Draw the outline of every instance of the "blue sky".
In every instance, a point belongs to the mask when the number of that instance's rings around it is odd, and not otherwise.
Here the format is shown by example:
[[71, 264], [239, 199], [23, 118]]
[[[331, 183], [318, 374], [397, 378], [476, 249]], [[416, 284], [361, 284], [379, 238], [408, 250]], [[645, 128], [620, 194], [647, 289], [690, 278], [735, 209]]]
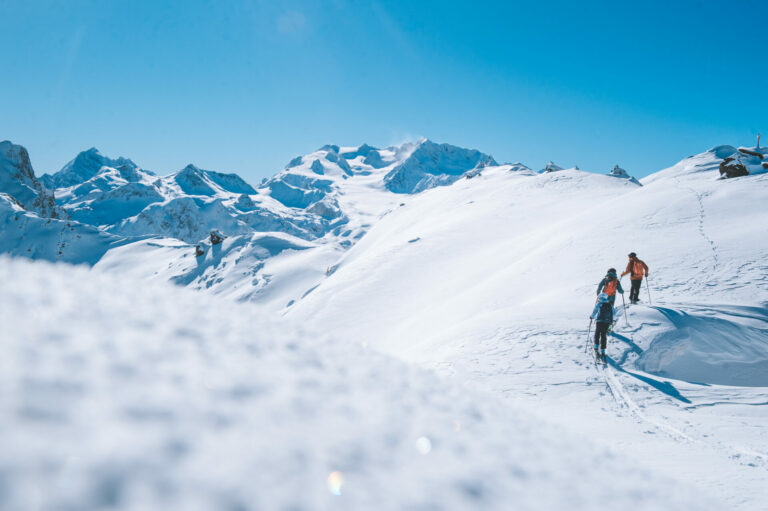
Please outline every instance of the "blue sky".
[[421, 137], [487, 151], [500, 161], [520, 161], [538, 170], [550, 159], [563, 166], [579, 165], [582, 169], [605, 172], [617, 163], [639, 177], [718, 144], [751, 145], [761, 129], [768, 145], [767, 2], [450, 2], [332, 0], [321, 2], [236, 1], [0, 1], [0, 137], [27, 146], [37, 173], [56, 171], [80, 151], [96, 145], [107, 156], [128, 156], [143, 167], [165, 175], [191, 162], [208, 169], [237, 172], [252, 182], [275, 173], [295, 155], [307, 153], [327, 143], [383, 146]]

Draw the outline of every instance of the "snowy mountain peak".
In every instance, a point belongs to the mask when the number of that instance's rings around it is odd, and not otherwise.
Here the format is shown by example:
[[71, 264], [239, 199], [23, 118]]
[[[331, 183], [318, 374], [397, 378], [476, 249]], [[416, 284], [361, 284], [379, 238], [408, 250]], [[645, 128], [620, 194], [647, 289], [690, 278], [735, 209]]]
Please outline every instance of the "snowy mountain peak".
[[51, 175], [45, 174], [40, 178], [46, 186], [53, 189], [73, 186], [84, 182], [94, 177], [104, 167], [119, 169], [127, 176], [135, 176], [138, 181], [138, 170], [145, 174], [154, 175], [153, 173], [142, 169], [130, 159], [121, 157], [115, 159], [104, 156], [97, 148], [93, 147], [85, 151], [80, 152], [74, 159], [69, 162], [59, 171]]
[[23, 146], [17, 145], [7, 140], [0, 142], [0, 157], [3, 163], [3, 170], [10, 171], [12, 167], [23, 178], [29, 179], [34, 178], [34, 172], [32, 168], [28, 152]]
[[186, 172], [191, 173], [202, 173], [202, 169], [191, 163], [189, 163], [180, 171], [178, 172], [182, 173]]
[[188, 165], [171, 177], [183, 192], [189, 195], [195, 195], [212, 196], [223, 193], [242, 194], [253, 194], [257, 191], [236, 174], [228, 174], [202, 169], [193, 164]]
[[26, 148], [6, 140], [0, 143], [0, 192], [8, 194], [19, 204], [28, 210], [34, 211], [43, 217], [59, 217], [66, 216], [61, 209], [56, 207], [53, 194], [47, 190], [36, 177]]
[[385, 186], [391, 191], [397, 193], [417, 193], [430, 188], [450, 184], [454, 182], [467, 172], [473, 170], [481, 163], [486, 166], [493, 166], [498, 165], [492, 156], [473, 149], [467, 149], [447, 144], [437, 144], [428, 139], [423, 139], [414, 144], [403, 144], [397, 152], [398, 156], [406, 154], [402, 162], [394, 167], [384, 178]]
[[365, 143], [360, 146], [354, 150], [343, 152], [339, 155], [348, 160], [354, 159], [361, 156], [365, 158], [372, 152], [378, 151], [378, 149]]

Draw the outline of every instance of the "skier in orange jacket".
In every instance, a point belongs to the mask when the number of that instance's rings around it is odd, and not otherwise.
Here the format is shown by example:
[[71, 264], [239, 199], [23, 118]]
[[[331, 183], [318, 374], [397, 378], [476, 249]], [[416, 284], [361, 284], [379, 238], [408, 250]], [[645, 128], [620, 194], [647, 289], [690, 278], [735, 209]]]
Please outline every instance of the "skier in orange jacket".
[[643, 276], [647, 277], [649, 270], [645, 262], [644, 262], [638, 258], [635, 252], [631, 252], [628, 256], [629, 260], [625, 271], [621, 275], [622, 277], [630, 273], [631, 286], [630, 295], [630, 302], [635, 305], [639, 300], [639, 295], [642, 282]]

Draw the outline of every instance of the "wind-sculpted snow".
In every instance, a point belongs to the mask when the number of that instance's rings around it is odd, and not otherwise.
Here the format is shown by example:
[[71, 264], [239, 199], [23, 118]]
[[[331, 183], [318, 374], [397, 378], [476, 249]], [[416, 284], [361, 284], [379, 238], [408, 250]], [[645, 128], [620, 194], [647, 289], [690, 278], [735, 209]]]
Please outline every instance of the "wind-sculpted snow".
[[650, 344], [637, 361], [637, 367], [649, 373], [668, 378], [709, 384], [768, 387], [768, 309], [764, 307], [712, 305], [708, 306], [665, 306], [655, 307], [655, 319], [661, 326], [653, 336], [649, 332]]
[[0, 509], [212, 509], [389, 509], [582, 510], [703, 510], [710, 505], [686, 486], [636, 466], [634, 462], [537, 419], [486, 394], [464, 389], [348, 342], [324, 338], [259, 316], [254, 309], [163, 285], [127, 281], [70, 267], [0, 259], [0, 320], [4, 333], [0, 358]]

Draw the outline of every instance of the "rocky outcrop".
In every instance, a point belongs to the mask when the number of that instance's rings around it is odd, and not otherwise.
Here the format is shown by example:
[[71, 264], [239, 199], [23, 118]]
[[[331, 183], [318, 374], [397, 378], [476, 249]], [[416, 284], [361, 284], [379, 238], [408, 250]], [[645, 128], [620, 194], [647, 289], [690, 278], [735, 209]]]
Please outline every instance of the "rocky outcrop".
[[765, 159], [764, 158], [764, 155], [760, 152], [756, 150], [751, 149], [744, 147], [739, 147], [738, 150], [740, 153], [748, 155], [757, 157], [761, 160]]
[[217, 245], [221, 243], [222, 243], [225, 238], [225, 236], [218, 230], [212, 230], [210, 233], [210, 241], [212, 245]]
[[739, 159], [732, 157], [727, 157], [721, 163], [719, 167], [720, 175], [726, 178], [731, 178], [749, 175], [749, 172], [744, 164]]
[[546, 164], [544, 169], [541, 170], [542, 173], [546, 173], [555, 172], [563, 170], [563, 168], [551, 161]]
[[0, 192], [8, 194], [18, 203], [28, 211], [32, 211], [44, 218], [68, 218], [66, 213], [56, 205], [53, 192], [46, 189], [36, 177], [27, 151], [24, 147], [14, 144], [9, 141], [2, 141], [0, 145]]
[[[640, 185], [640, 182], [629, 174], [626, 170], [622, 168], [617, 165], [615, 165], [613, 169], [608, 173], [609, 176], [622, 179], [626, 179], [636, 184]], [[578, 167], [575, 168], [578, 170]]]

